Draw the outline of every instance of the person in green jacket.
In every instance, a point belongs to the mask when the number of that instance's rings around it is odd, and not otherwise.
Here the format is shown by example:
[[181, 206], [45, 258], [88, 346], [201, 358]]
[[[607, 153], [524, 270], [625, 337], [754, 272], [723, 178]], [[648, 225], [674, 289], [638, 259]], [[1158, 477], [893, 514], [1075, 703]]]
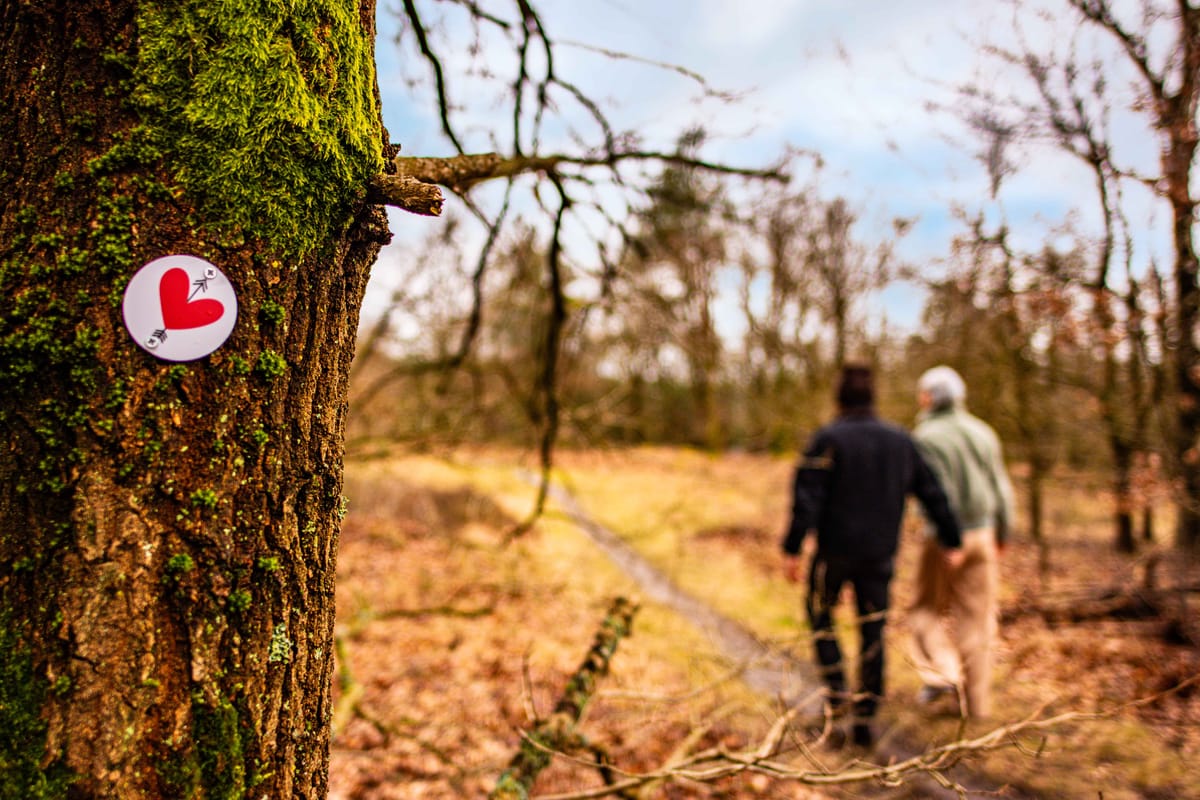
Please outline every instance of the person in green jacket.
[[935, 537], [928, 536], [917, 569], [915, 600], [907, 618], [912, 635], [912, 656], [924, 684], [917, 701], [926, 703], [943, 694], [956, 694], [963, 714], [983, 719], [991, 714], [991, 677], [998, 624], [999, 553], [1008, 537], [1013, 511], [1013, 494], [1002, 456], [1002, 448], [994, 429], [965, 409], [966, 387], [962, 377], [949, 366], [938, 366], [925, 372], [918, 381], [918, 399], [923, 412], [913, 435], [919, 450], [938, 477], [962, 529], [962, 561], [948, 564]]

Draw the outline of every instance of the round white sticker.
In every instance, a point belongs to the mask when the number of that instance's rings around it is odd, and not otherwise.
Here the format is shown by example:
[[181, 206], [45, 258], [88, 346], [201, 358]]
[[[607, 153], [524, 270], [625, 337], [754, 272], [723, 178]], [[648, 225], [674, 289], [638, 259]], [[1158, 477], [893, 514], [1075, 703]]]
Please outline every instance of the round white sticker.
[[157, 358], [170, 361], [190, 361], [204, 357], [219, 348], [231, 333], [236, 323], [238, 309], [236, 294], [228, 278], [212, 263], [191, 255], [170, 255], [151, 260], [134, 275], [125, 291], [122, 309], [126, 327], [136, 343]]

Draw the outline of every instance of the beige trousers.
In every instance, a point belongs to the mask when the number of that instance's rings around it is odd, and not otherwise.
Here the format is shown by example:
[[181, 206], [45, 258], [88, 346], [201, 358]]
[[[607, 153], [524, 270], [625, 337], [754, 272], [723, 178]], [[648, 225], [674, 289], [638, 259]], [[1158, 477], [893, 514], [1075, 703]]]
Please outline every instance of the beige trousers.
[[972, 717], [988, 717], [991, 712], [991, 683], [995, 641], [998, 629], [997, 621], [999, 573], [997, 551], [992, 527], [963, 531], [964, 564], [955, 571], [947, 569], [937, 538], [927, 537], [917, 569], [915, 602], [909, 612], [908, 621], [912, 636], [910, 653], [925, 685], [954, 687], [965, 702], [965, 713]]

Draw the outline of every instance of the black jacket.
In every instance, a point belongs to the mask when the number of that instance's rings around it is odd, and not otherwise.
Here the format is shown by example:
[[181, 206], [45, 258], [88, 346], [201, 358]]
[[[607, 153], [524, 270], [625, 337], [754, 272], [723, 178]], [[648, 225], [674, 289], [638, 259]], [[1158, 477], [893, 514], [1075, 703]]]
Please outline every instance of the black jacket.
[[942, 488], [905, 430], [880, 420], [869, 410], [848, 412], [815, 433], [795, 473], [792, 521], [782, 546], [785, 553], [798, 554], [809, 529], [817, 530], [818, 551], [826, 557], [872, 560], [891, 559], [897, 550], [900, 526], [907, 494], [914, 494], [937, 529], [938, 540], [948, 549], [961, 546], [961, 531]]

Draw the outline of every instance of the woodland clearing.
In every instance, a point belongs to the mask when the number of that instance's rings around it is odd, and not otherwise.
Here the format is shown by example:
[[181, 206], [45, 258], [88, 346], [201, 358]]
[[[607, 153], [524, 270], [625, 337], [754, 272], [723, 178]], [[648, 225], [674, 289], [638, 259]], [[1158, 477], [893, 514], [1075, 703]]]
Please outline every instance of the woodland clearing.
[[[656, 770], [702, 749], [754, 750], [784, 709], [780, 698], [756, 693], [737, 680], [738, 669], [703, 631], [651, 600], [553, 505], [532, 529], [510, 542], [507, 536], [528, 511], [535, 491], [522, 478], [523, 456], [491, 450], [440, 456], [395, 453], [349, 460], [346, 485], [351, 507], [344, 524], [338, 571], [339, 684], [330, 783], [332, 800], [485, 797], [535, 721], [547, 715], [588, 648], [611, 599], [619, 594], [641, 602], [631, 636], [622, 640], [579, 729], [593, 750], [555, 758], [536, 783], [533, 797], [569, 796], [603, 784], [604, 776], [591, 760], [600, 751], [615, 765], [607, 779]], [[904, 657], [906, 604], [920, 516], [908, 513], [889, 628], [888, 696], [880, 719], [885, 732], [875, 755], [822, 742], [812, 720], [797, 720], [777, 758], [808, 774], [863, 767], [895, 747], [937, 747], [1035, 717], [1079, 715], [1054, 726], [1013, 735], [1014, 745], [971, 757], [946, 775], [972, 792], [1003, 789], [1017, 797], [1092, 798], [1200, 798], [1200, 649], [1174, 619], [1159, 617], [1070, 620], [1069, 609], [1091, 608], [1108, 587], [1145, 587], [1148, 569], [1160, 586], [1196, 582], [1197, 566], [1149, 545], [1134, 558], [1111, 552], [1108, 496], [1082, 475], [1056, 475], [1048, 528], [1049, 570], [1039, 575], [1037, 547], [1019, 532], [1003, 556], [1002, 639], [999, 652], [996, 719], [963, 727], [951, 707], [916, 708], [916, 675]], [[766, 455], [709, 455], [675, 448], [558, 453], [555, 477], [587, 510], [689, 594], [743, 624], [763, 641], [808, 663], [810, 646], [796, 588], [782, 581], [777, 541], [787, 516], [791, 461]], [[934, 792], [928, 780], [887, 787], [872, 781], [825, 788], [750, 771], [710, 783], [685, 780], [655, 782], [624, 796], [680, 798], [925, 797]]]

